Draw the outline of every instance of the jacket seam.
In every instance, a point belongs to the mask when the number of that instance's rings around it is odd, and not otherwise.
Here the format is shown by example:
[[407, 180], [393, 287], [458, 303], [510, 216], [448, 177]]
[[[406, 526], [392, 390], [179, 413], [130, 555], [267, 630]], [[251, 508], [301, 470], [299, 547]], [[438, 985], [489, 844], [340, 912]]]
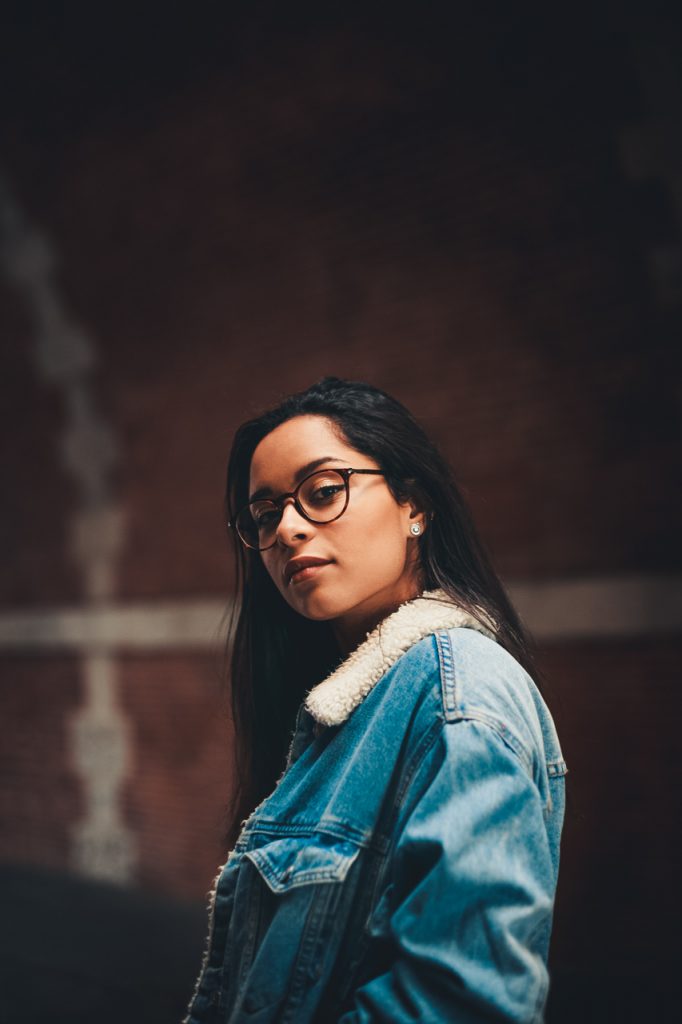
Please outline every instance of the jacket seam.
[[505, 743], [521, 760], [529, 774], [533, 775], [533, 753], [515, 733], [501, 719], [484, 709], [473, 706], [465, 710], [461, 705], [454, 654], [450, 634], [448, 630], [438, 630], [436, 636], [439, 662], [443, 710], [446, 722], [454, 722], [467, 719], [481, 721], [494, 729]]
[[451, 724], [455, 724], [459, 721], [468, 721], [479, 722], [487, 726], [498, 735], [502, 741], [514, 754], [521, 762], [528, 775], [533, 778], [533, 757], [532, 753], [505, 724], [504, 722], [484, 710], [476, 708], [470, 708], [465, 712], [461, 712], [457, 719], [451, 720]]
[[361, 830], [348, 822], [328, 818], [306, 823], [283, 823], [265, 819], [257, 819], [241, 837], [243, 843], [238, 852], [243, 855], [250, 851], [247, 840], [252, 836], [293, 837], [309, 838], [317, 834], [325, 835], [344, 841], [348, 841], [362, 848], [374, 849], [378, 852], [384, 852], [385, 844], [378, 843], [376, 837], [365, 830]]

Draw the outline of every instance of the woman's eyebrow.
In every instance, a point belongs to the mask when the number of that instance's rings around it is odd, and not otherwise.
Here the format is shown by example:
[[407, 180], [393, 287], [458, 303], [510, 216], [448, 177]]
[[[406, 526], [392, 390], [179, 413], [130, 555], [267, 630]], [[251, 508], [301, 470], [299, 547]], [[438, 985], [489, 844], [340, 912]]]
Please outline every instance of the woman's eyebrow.
[[[294, 476], [294, 484], [296, 484], [307, 475], [323, 464], [330, 462], [343, 462], [348, 461], [343, 459], [331, 456], [323, 456], [323, 457], [310, 461], [296, 472]], [[250, 496], [249, 502], [272, 496], [273, 492], [271, 488], [266, 486], [258, 489]]]

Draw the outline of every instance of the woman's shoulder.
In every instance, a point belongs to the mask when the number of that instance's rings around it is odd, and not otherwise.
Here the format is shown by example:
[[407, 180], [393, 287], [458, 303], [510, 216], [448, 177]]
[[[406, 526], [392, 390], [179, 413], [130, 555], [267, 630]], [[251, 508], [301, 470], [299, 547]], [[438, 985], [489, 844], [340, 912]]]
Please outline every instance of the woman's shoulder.
[[475, 629], [465, 626], [438, 630], [413, 645], [400, 660], [391, 687], [394, 697], [404, 690], [404, 700], [417, 706], [422, 723], [436, 715], [446, 724], [469, 720], [481, 722], [498, 734], [521, 758], [530, 770], [541, 762], [562, 766], [563, 758], [551, 713], [533, 680], [513, 655], [488, 635]]
[[531, 689], [534, 685], [530, 677], [516, 659], [495, 640], [485, 633], [469, 626], [457, 626], [434, 630], [410, 646], [396, 662], [388, 673], [395, 684], [405, 680], [411, 689], [428, 688], [436, 683], [446, 717], [451, 717], [453, 711], [460, 716], [474, 709], [494, 711], [510, 703], [526, 705], [532, 704]]

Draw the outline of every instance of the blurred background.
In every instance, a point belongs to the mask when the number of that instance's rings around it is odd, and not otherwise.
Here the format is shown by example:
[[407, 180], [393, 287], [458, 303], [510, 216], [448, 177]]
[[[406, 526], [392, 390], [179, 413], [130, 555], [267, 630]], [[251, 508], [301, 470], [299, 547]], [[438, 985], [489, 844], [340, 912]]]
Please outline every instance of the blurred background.
[[551, 1022], [672, 1020], [678, 911], [673, 902], [673, 838], [678, 829], [675, 679], [681, 654], [678, 344], [682, 305], [682, 37], [680, 16], [598, 2], [583, 10], [511, 4], [378, 6], [254, 3], [102, 9], [99, 5], [4, 5], [0, 35], [0, 306], [2, 355], [0, 653], [0, 1022], [173, 1022], [183, 1016], [205, 941], [207, 892], [227, 852], [224, 839], [233, 747], [223, 681], [224, 616], [232, 595], [232, 569], [222, 509], [225, 461], [234, 430], [246, 418], [327, 373], [366, 380], [391, 392], [413, 411], [451, 459], [485, 542], [536, 643], [568, 765], [569, 802], [552, 955]]

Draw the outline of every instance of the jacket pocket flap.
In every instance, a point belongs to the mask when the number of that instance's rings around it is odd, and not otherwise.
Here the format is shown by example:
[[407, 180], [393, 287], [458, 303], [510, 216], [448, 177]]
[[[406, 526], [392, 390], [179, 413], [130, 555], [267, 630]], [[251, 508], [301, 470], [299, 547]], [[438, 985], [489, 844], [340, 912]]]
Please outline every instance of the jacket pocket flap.
[[288, 837], [272, 841], [261, 847], [249, 851], [244, 854], [256, 867], [266, 883], [273, 892], [281, 893], [300, 886], [313, 883], [340, 882], [344, 880], [350, 867], [357, 857], [360, 848], [353, 843], [335, 837], [319, 835], [305, 837]]

